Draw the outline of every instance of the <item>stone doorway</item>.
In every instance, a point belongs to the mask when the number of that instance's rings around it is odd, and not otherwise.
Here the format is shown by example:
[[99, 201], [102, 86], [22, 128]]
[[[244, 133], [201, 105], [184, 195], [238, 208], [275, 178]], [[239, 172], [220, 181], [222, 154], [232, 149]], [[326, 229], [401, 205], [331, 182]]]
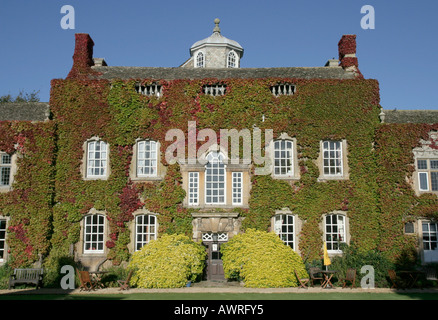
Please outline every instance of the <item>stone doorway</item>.
[[225, 281], [224, 272], [222, 258], [222, 254], [220, 251], [221, 246], [225, 243], [229, 236], [225, 233], [205, 233], [203, 236], [203, 244], [206, 248], [207, 253], [206, 268], [206, 279], [214, 281]]
[[237, 213], [217, 212], [200, 212], [192, 214], [194, 220], [192, 221], [193, 229], [193, 240], [202, 242], [206, 249], [207, 254], [206, 265], [204, 276], [205, 280], [221, 281], [225, 281], [222, 259], [222, 255], [220, 251], [222, 245], [225, 243], [235, 235], [238, 234], [242, 220]]

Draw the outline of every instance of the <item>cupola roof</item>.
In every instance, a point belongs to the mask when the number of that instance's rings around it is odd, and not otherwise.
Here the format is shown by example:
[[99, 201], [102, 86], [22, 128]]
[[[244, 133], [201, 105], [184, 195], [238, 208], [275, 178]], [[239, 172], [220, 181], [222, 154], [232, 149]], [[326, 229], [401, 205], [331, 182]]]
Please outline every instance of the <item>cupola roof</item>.
[[221, 34], [221, 31], [219, 25], [220, 21], [217, 17], [214, 21], [215, 25], [212, 35], [202, 40], [195, 42], [190, 49], [191, 54], [197, 50], [203, 47], [210, 46], [225, 46], [229, 48], [239, 52], [241, 57], [243, 56], [243, 47], [237, 42], [233, 40], [227, 38]]

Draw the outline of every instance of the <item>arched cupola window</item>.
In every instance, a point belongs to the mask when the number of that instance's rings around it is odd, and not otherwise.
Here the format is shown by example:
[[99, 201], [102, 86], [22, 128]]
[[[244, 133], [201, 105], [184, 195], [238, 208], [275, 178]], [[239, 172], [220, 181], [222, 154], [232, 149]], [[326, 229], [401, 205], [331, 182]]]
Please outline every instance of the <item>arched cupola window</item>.
[[205, 60], [204, 53], [200, 51], [196, 55], [195, 64], [197, 68], [201, 68], [205, 67]]
[[237, 68], [238, 66], [238, 59], [237, 55], [234, 51], [230, 51], [228, 54], [227, 59], [227, 67], [230, 68]]

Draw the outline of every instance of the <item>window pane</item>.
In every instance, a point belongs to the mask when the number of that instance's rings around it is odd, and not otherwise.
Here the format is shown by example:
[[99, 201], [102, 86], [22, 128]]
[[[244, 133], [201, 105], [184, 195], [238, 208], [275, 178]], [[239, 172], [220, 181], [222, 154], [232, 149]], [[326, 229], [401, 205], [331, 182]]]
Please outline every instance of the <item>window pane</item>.
[[233, 172], [232, 175], [233, 180], [232, 185], [232, 203], [238, 205], [242, 204], [242, 191], [243, 193], [242, 186], [242, 172]]
[[103, 253], [104, 235], [104, 223], [105, 219], [103, 215], [89, 215], [85, 217], [84, 226], [84, 249], [86, 253]]
[[426, 250], [435, 250], [437, 247], [437, 225], [436, 223], [428, 222], [424, 222], [422, 223], [423, 237], [423, 249]]
[[289, 176], [293, 175], [293, 142], [288, 140], [278, 140], [274, 142], [274, 174], [282, 176]]
[[0, 185], [3, 186], [8, 186], [10, 183], [10, 176], [11, 168], [9, 167], [0, 167]]
[[6, 241], [6, 220], [4, 219], [0, 219], [0, 260], [3, 260], [4, 256], [4, 252]]
[[156, 176], [157, 172], [157, 165], [158, 161], [157, 156], [158, 153], [157, 148], [158, 144], [154, 141], [138, 141], [137, 144], [137, 176]]
[[342, 158], [341, 141], [324, 141], [323, 144], [323, 171], [325, 175], [342, 175]]
[[156, 226], [156, 221], [155, 216], [149, 215], [138, 215], [136, 221], [137, 226], [136, 231], [137, 229], [135, 240], [136, 238], [136, 242], [135, 246], [136, 250], [140, 250], [143, 246], [151, 241], [156, 239], [156, 232], [155, 234]]
[[88, 159], [87, 164], [87, 175], [90, 176], [101, 177], [106, 175], [107, 154], [106, 149], [106, 143], [102, 141], [93, 141], [88, 143], [88, 150], [87, 155]]
[[0, 164], [7, 165], [11, 164], [11, 156], [8, 154], [1, 154], [1, 160]]
[[189, 205], [198, 205], [199, 203], [199, 173], [197, 172], [189, 172], [189, 182], [188, 199]]
[[292, 215], [276, 215], [274, 221], [274, 229], [275, 233], [279, 235], [280, 239], [284, 241], [286, 245], [289, 245], [293, 250], [294, 248], [294, 237], [295, 239], [294, 230], [294, 216]]
[[417, 160], [417, 165], [418, 169], [427, 169], [427, 160]]
[[345, 217], [341, 215], [335, 214], [327, 215], [326, 218], [325, 238], [328, 251], [329, 250], [339, 250], [339, 245], [341, 242], [345, 242]]
[[431, 172], [431, 185], [432, 191], [438, 191], [438, 172]]
[[206, 204], [225, 204], [225, 183], [222, 182], [225, 182], [225, 166], [223, 163], [223, 156], [221, 153], [213, 151], [215, 152], [210, 152], [207, 156], [208, 163], [206, 165], [205, 175], [206, 181], [217, 181], [221, 182], [221, 183], [206, 183]]
[[419, 182], [419, 187], [420, 191], [428, 191], [428, 174], [425, 172], [420, 172], [419, 174], [418, 172]]

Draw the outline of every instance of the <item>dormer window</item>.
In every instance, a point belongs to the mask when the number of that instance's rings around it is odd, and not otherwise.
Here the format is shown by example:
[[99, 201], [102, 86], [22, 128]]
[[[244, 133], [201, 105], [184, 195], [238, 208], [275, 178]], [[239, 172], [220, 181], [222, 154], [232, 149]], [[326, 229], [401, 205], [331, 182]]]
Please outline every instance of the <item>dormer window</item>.
[[205, 61], [204, 54], [203, 52], [199, 52], [196, 54], [195, 65], [197, 68], [201, 68], [205, 67]]
[[237, 56], [235, 52], [234, 51], [230, 51], [228, 54], [227, 59], [227, 67], [230, 68], [237, 68]]
[[215, 85], [204, 85], [203, 88], [203, 93], [207, 95], [216, 96], [220, 96], [225, 95], [226, 91], [226, 85], [222, 84], [217, 84]]
[[162, 86], [158, 84], [154, 83], [155, 84], [143, 85], [138, 84], [135, 86], [136, 92], [137, 92], [143, 95], [150, 96], [160, 97], [162, 94]]
[[271, 89], [272, 94], [276, 97], [283, 95], [292, 95], [295, 93], [296, 89], [295, 85], [291, 84], [276, 84], [278, 85], [271, 86], [270, 91]]

